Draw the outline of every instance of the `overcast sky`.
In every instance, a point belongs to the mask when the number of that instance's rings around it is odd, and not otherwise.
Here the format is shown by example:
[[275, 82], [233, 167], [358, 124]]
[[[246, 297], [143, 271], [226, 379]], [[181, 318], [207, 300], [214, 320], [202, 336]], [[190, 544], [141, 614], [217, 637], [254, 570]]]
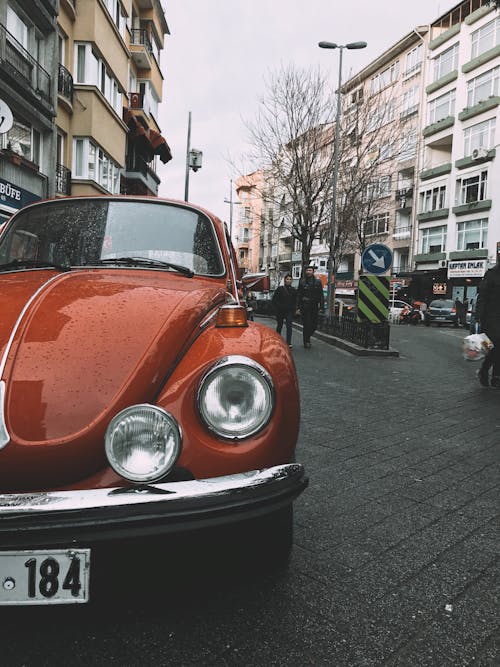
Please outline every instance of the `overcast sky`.
[[[230, 179], [239, 176], [229, 164], [229, 157], [235, 160], [246, 151], [246, 131], [242, 120], [255, 118], [259, 98], [265, 93], [265, 78], [284, 64], [319, 67], [335, 83], [338, 78], [338, 51], [320, 49], [317, 45], [321, 39], [343, 44], [353, 41], [367, 41], [367, 49], [344, 51], [343, 81], [357, 72], [418, 25], [428, 24], [457, 4], [458, 0], [212, 0], [164, 0], [165, 13], [171, 34], [166, 36], [161, 65], [165, 80], [159, 123], [173, 153], [173, 160], [160, 167], [160, 196], [184, 200], [188, 112], [192, 111], [191, 148], [203, 150], [203, 168], [196, 173], [190, 171], [189, 200], [210, 210], [224, 220], [229, 221], [229, 205], [224, 202], [230, 195]], [[237, 206], [232, 212], [236, 220]]]

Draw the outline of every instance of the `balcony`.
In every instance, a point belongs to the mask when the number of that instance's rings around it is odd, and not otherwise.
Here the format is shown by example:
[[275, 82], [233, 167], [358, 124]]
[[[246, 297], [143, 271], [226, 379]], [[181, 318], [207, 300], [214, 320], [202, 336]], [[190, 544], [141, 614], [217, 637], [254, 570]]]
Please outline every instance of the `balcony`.
[[11, 80], [11, 85], [21, 90], [25, 96], [27, 91], [37, 100], [41, 100], [52, 109], [51, 88], [51, 78], [49, 74], [11, 34], [0, 23], [0, 72]]
[[397, 204], [397, 208], [411, 208], [411, 206], [413, 195], [413, 187], [408, 187], [406, 188], [397, 189], [395, 197]]
[[400, 240], [409, 239], [411, 234], [411, 225], [408, 225], [404, 226], [399, 226], [394, 229], [393, 234], [393, 239], [396, 240]]
[[62, 164], [56, 164], [55, 185], [55, 189], [57, 194], [64, 195], [71, 195], [71, 171]]
[[144, 158], [139, 156], [128, 155], [126, 159], [126, 169], [122, 179], [122, 194], [150, 194], [157, 195], [160, 179]]
[[62, 95], [71, 105], [73, 100], [73, 78], [69, 71], [61, 64], [59, 64], [58, 77], [58, 94]]
[[153, 53], [152, 44], [145, 29], [131, 29], [130, 53], [133, 60], [140, 69], [151, 69], [151, 61]]

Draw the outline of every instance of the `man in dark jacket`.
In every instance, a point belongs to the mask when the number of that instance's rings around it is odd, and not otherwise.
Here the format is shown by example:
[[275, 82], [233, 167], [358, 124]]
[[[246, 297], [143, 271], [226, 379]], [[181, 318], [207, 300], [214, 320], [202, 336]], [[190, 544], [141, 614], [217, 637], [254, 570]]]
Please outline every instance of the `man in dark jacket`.
[[500, 254], [497, 259], [497, 263], [495, 267], [487, 271], [479, 287], [476, 305], [476, 319], [480, 322], [481, 331], [487, 334], [494, 346], [486, 356], [478, 373], [479, 382], [484, 386], [489, 386], [489, 368], [492, 367], [491, 387], [492, 386], [500, 389]]
[[297, 304], [302, 317], [303, 329], [303, 341], [305, 349], [311, 347], [310, 339], [317, 327], [318, 317], [319, 310], [324, 311], [324, 300], [323, 287], [321, 281], [314, 276], [315, 266], [307, 267], [305, 276], [300, 280], [297, 297]]
[[297, 306], [297, 292], [292, 286], [292, 276], [288, 273], [284, 279], [284, 284], [278, 287], [275, 291], [272, 300], [275, 308], [277, 321], [276, 331], [281, 334], [284, 320], [286, 324], [286, 339], [290, 348], [292, 348], [292, 327], [293, 319]]

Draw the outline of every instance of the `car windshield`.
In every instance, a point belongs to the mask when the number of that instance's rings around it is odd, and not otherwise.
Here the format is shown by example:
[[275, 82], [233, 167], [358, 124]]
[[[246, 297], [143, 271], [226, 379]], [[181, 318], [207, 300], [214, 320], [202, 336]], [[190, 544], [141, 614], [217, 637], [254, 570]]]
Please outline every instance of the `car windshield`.
[[449, 300], [436, 300], [431, 302], [430, 307], [433, 308], [452, 308], [453, 306], [453, 301]]
[[[72, 199], [43, 203], [20, 212], [12, 221], [0, 242], [0, 268], [32, 268], [36, 266], [93, 266], [100, 265], [113, 266], [113, 259], [120, 266], [141, 266], [170, 270], [186, 268], [200, 275], [218, 276], [224, 274], [221, 251], [211, 220], [202, 213], [181, 206], [161, 202], [110, 200], [103, 199]], [[141, 263], [133, 260], [148, 260]]]

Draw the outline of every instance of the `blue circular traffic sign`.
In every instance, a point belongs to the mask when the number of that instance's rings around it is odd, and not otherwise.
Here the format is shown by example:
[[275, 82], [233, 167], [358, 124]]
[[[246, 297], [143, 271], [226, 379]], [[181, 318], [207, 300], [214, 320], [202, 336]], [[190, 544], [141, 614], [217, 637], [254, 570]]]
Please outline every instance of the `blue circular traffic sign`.
[[366, 247], [362, 255], [361, 260], [362, 267], [365, 273], [380, 275], [386, 273], [392, 265], [393, 259], [392, 250], [387, 246], [380, 243], [375, 243]]

